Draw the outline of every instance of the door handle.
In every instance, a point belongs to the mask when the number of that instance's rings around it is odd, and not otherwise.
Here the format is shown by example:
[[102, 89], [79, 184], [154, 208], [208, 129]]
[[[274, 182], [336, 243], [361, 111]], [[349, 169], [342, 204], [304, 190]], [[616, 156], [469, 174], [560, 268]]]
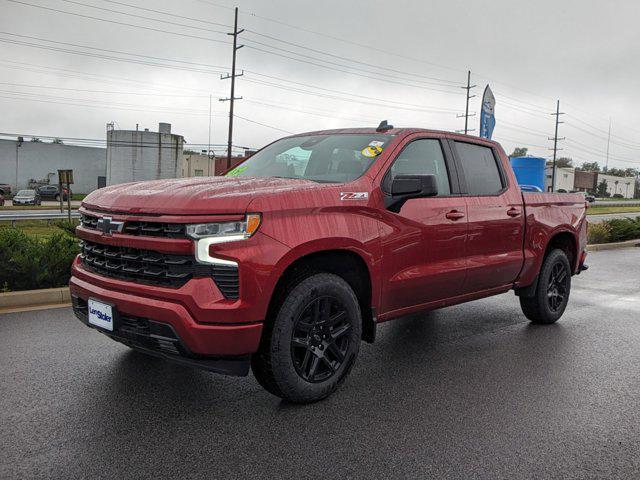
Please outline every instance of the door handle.
[[455, 210], [449, 211], [451, 212], [446, 213], [445, 217], [450, 220], [458, 220], [465, 217], [465, 213]]
[[507, 215], [511, 217], [516, 217], [520, 215], [521, 211], [518, 209], [514, 207], [512, 207], [507, 211]]

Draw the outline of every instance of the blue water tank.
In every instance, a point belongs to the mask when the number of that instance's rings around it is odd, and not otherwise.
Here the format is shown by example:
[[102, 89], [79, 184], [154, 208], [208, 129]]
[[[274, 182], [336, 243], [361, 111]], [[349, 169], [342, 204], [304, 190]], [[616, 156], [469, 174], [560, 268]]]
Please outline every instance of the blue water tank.
[[538, 187], [543, 191], [545, 191], [545, 173], [546, 159], [538, 157], [528, 156], [522, 157], [510, 157], [510, 161], [519, 185], [533, 185]]

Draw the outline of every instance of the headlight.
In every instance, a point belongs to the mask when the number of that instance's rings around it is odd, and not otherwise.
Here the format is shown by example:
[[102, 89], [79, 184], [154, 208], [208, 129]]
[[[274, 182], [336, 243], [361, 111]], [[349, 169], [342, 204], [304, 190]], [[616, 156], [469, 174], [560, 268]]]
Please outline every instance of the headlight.
[[258, 229], [261, 222], [261, 218], [259, 214], [248, 214], [244, 220], [240, 221], [199, 224], [191, 224], [186, 226], [186, 235], [195, 240], [206, 239], [214, 239], [209, 244], [243, 240], [251, 237]]

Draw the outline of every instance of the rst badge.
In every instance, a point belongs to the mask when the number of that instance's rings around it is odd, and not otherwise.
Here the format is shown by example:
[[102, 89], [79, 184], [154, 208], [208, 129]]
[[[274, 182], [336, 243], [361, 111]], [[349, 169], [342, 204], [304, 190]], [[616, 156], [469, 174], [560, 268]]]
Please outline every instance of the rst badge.
[[349, 200], [364, 200], [368, 199], [368, 192], [341, 192], [340, 195], [340, 200], [344, 201]]

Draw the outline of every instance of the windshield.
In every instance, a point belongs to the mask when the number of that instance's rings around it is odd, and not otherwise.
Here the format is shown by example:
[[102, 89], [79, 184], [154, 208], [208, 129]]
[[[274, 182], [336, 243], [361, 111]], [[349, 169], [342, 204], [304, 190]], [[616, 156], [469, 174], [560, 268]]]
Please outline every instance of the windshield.
[[29, 196], [34, 195], [35, 191], [33, 190], [20, 190], [17, 194], [17, 196]]
[[377, 134], [343, 134], [339, 135], [319, 135], [301, 136], [279, 140], [257, 153], [229, 172], [225, 176], [245, 176], [305, 179], [319, 182], [336, 183], [348, 182], [356, 179], [366, 172], [377, 156], [381, 154], [393, 136]]

